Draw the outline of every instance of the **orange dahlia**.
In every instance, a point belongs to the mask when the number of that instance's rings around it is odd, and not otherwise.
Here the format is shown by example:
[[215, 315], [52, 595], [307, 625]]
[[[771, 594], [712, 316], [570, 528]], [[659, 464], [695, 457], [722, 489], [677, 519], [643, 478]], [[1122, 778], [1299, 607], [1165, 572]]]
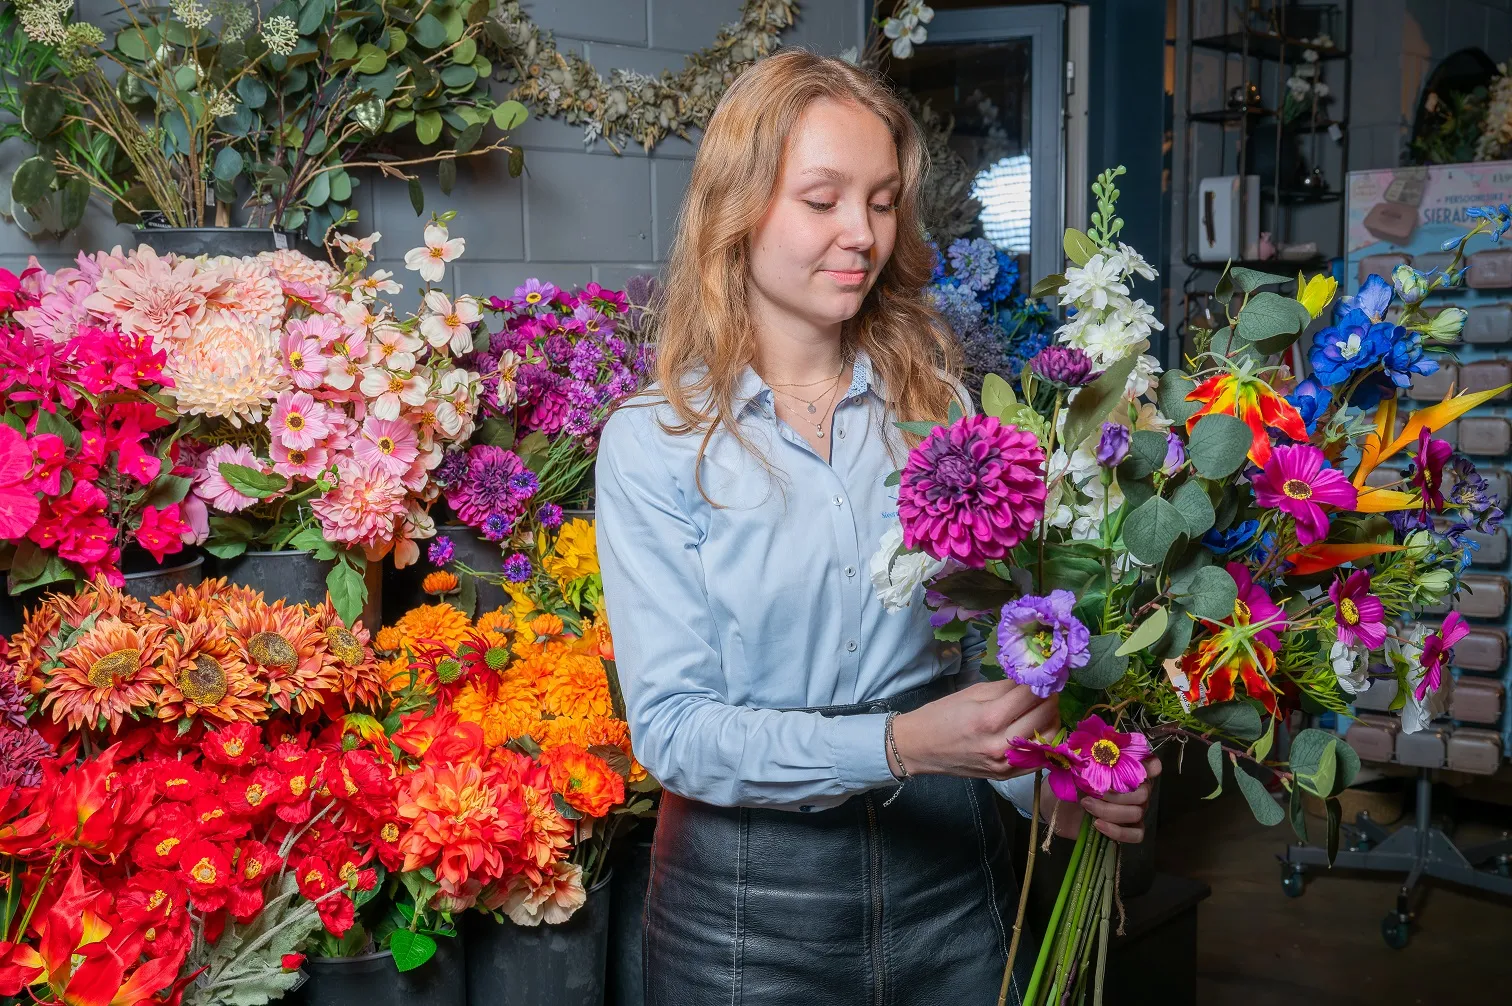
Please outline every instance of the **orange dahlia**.
[[238, 722], [259, 722], [267, 716], [266, 688], [248, 669], [235, 644], [218, 617], [201, 617], [189, 622], [175, 622], [166, 640], [162, 665], [157, 671], [156, 680], [161, 689], [158, 701], [157, 718], [168, 721], [203, 716], [220, 725]]
[[287, 605], [281, 599], [271, 604], [255, 604], [233, 607], [228, 616], [233, 640], [240, 656], [253, 674], [266, 683], [272, 703], [284, 711], [302, 714], [321, 706], [327, 695], [338, 689], [340, 676], [337, 669], [323, 661], [321, 654], [324, 638], [308, 608], [302, 605]]
[[541, 760], [549, 770], [553, 787], [559, 792], [570, 806], [588, 816], [596, 818], [606, 816], [615, 805], [623, 802], [625, 796], [624, 779], [603, 759], [579, 746], [568, 744], [543, 752]]
[[61, 664], [52, 674], [46, 686], [41, 707], [51, 710], [53, 722], [65, 721], [70, 730], [108, 727], [109, 733], [118, 731], [126, 714], [152, 705], [155, 698], [154, 681], [162, 660], [167, 627], [159, 624], [134, 626], [118, 618], [103, 618], [79, 637], [60, 655]]
[[402, 638], [398, 629], [393, 626], [384, 626], [379, 631], [374, 641], [374, 645], [377, 650], [384, 652], [396, 652], [401, 648]]
[[485, 896], [482, 903], [490, 910], [504, 911], [517, 925], [532, 926], [565, 923], [586, 901], [587, 896], [582, 883], [582, 866], [566, 862], [556, 862], [548, 871], [530, 871], [517, 875]]
[[520, 856], [542, 870], [553, 862], [567, 857], [575, 826], [557, 810], [550, 791], [527, 785], [519, 787], [525, 812], [524, 828], [522, 832]]
[[515, 855], [525, 827], [523, 804], [518, 794], [508, 792], [496, 775], [486, 773], [475, 763], [437, 765], [427, 762], [405, 779], [396, 812], [409, 825], [398, 846], [404, 857], [403, 870], [409, 871], [431, 866], [443, 891], [454, 896], [475, 895], [481, 886], [500, 878]]
[[320, 652], [323, 660], [338, 676], [340, 693], [347, 708], [375, 708], [386, 689], [385, 682], [369, 644], [369, 631], [360, 622], [349, 629], [337, 613], [333, 604], [328, 597], [322, 604], [315, 606], [312, 615], [321, 639]]
[[171, 619], [181, 622], [190, 622], [205, 616], [223, 617], [234, 608], [264, 603], [262, 592], [250, 587], [230, 584], [226, 578], [212, 578], [195, 585], [180, 585], [151, 599], [153, 604]]

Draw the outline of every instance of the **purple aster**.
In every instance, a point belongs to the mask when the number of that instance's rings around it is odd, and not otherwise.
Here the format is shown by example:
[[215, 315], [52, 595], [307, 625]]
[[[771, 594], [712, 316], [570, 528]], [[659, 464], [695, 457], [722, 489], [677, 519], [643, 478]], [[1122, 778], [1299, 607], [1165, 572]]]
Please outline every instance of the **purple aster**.
[[17, 786], [27, 788], [38, 786], [42, 780], [41, 762], [56, 755], [50, 745], [37, 731], [27, 728], [0, 727], [0, 787]]
[[572, 437], [582, 437], [593, 431], [595, 424], [591, 412], [581, 409], [572, 409], [567, 414], [561, 427], [561, 431]]
[[539, 479], [533, 471], [526, 469], [511, 476], [508, 483], [511, 494], [515, 499], [522, 502], [534, 496], [539, 488]]
[[1131, 441], [1131, 432], [1129, 428], [1116, 423], [1105, 422], [1102, 427], [1101, 436], [1095, 452], [1097, 461], [1104, 467], [1113, 468], [1120, 464], [1128, 455]]
[[1079, 387], [1089, 383], [1096, 377], [1090, 357], [1082, 350], [1075, 347], [1051, 346], [1043, 350], [1030, 360], [1030, 366], [1034, 373], [1048, 382], [1066, 387]]
[[562, 508], [554, 503], [544, 503], [538, 507], [536, 515], [537, 519], [542, 526], [548, 529], [555, 529], [562, 524], [564, 517]]
[[512, 478], [526, 469], [514, 452], [492, 445], [475, 445], [469, 449], [467, 467], [461, 478], [452, 483], [446, 491], [447, 502], [463, 522], [478, 528], [491, 514], [512, 512], [516, 506], [516, 497], [511, 487]]
[[448, 536], [438, 536], [430, 545], [428, 551], [429, 562], [438, 567], [443, 567], [452, 561], [455, 552], [454, 544]]
[[[2, 660], [0, 660], [0, 722], [18, 728], [24, 728], [27, 724], [27, 697]], [[0, 636], [0, 656], [3, 656], [6, 646], [6, 640]]]
[[1004, 606], [998, 629], [998, 660], [1008, 678], [1029, 686], [1038, 697], [1045, 698], [1060, 691], [1065, 685], [1071, 670], [1086, 666], [1090, 657], [1090, 632], [1072, 613], [1076, 598], [1070, 591], [1057, 589], [1048, 596], [1025, 596]]
[[591, 382], [597, 377], [604, 354], [603, 348], [591, 340], [585, 340], [578, 343], [573, 352], [568, 367], [569, 373], [578, 380], [584, 382]]
[[503, 576], [512, 583], [522, 583], [530, 579], [532, 572], [532, 567], [529, 557], [522, 553], [517, 552], [510, 555], [503, 563]]

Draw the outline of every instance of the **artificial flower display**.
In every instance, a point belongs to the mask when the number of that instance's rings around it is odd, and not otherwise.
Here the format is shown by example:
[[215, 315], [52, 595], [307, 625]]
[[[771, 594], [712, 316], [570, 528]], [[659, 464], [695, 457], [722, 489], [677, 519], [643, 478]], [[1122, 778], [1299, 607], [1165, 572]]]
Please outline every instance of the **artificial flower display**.
[[[1287, 816], [1270, 792], [1284, 792], [1297, 820], [1304, 790], [1334, 804], [1359, 762], [1336, 734], [1310, 729], [1292, 737], [1290, 765], [1270, 758], [1282, 722], [1304, 704], [1347, 716], [1355, 696], [1380, 677], [1395, 678], [1405, 732], [1420, 730], [1444, 708], [1451, 649], [1469, 631], [1455, 612], [1436, 629], [1413, 624], [1427, 608], [1455, 597], [1473, 544], [1468, 533], [1496, 530], [1504, 513], [1473, 463], [1434, 433], [1506, 388], [1456, 395], [1399, 419], [1395, 394], [1415, 376], [1435, 372], [1464, 315], [1428, 315], [1424, 300], [1456, 276], [1471, 240], [1512, 227], [1504, 208], [1478, 212], [1443, 273], [1372, 276], [1310, 336], [1310, 376], [1303, 381], [1277, 358], [1328, 313], [1337, 285], [1325, 277], [1292, 279], [1234, 267], [1225, 279], [1238, 303], [1218, 331], [1197, 331], [1188, 371], [1167, 371], [1144, 353], [1154, 314], [1130, 294], [1134, 277], [1152, 274], [1138, 253], [1117, 240], [1115, 171], [1093, 186], [1098, 205], [1089, 233], [1067, 232], [1070, 269], [1041, 283], [1073, 310], [1052, 345], [1016, 373], [984, 380], [979, 413], [897, 425], [918, 440], [898, 474], [898, 525], [885, 533], [871, 564], [878, 595], [890, 613], [923, 602], [940, 637], [982, 654], [983, 670], [1058, 697], [1064, 728], [1053, 736], [1014, 740], [1006, 755], [1015, 767], [1045, 770], [1051, 791], [1063, 801], [1137, 789], [1153, 742], [1200, 739], [1221, 789], [1227, 759], [1258, 820], [1272, 825]], [[1084, 825], [1065, 884], [1094, 905], [1113, 877], [1107, 838]], [[1042, 955], [1024, 1001], [1059, 1001], [1078, 962]], [[1095, 914], [1078, 909], [1054, 923], [1044, 946], [1082, 945]], [[1400, 466], [1396, 480], [1366, 479], [1386, 465]]]

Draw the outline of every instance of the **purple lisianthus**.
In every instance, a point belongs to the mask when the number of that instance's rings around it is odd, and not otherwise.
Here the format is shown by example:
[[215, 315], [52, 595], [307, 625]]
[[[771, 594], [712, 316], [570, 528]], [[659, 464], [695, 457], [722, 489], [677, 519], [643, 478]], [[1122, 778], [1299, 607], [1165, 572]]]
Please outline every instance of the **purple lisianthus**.
[[554, 503], [544, 503], [537, 509], [536, 516], [540, 524], [547, 529], [555, 529], [561, 525], [564, 518], [562, 508]]
[[526, 581], [531, 577], [532, 567], [529, 557], [522, 553], [517, 552], [512, 554], [504, 561], [502, 570], [505, 579], [513, 583], [521, 583]]
[[438, 567], [444, 567], [453, 560], [455, 551], [454, 544], [448, 536], [438, 536], [430, 545], [428, 551], [429, 562]]
[[1161, 469], [1162, 473], [1168, 476], [1172, 474], [1186, 461], [1187, 457], [1184, 444], [1179, 436], [1175, 432], [1167, 433], [1167, 452]]
[[1129, 452], [1131, 440], [1131, 432], [1129, 428], [1112, 422], [1105, 422], [1102, 427], [1102, 432], [1096, 451], [1096, 459], [1103, 467], [1114, 468], [1125, 459]]
[[1069, 388], [1079, 387], [1089, 383], [1096, 377], [1090, 357], [1082, 350], [1076, 347], [1050, 346], [1040, 352], [1030, 360], [1030, 366], [1034, 373], [1046, 381]]
[[447, 502], [463, 522], [478, 528], [492, 514], [515, 511], [519, 498], [511, 483], [513, 478], [526, 470], [518, 456], [511, 451], [492, 445], [475, 445], [468, 450], [468, 465], [462, 477], [450, 484], [446, 492]]
[[1056, 589], [1048, 596], [1027, 596], [1004, 605], [998, 631], [998, 660], [1008, 678], [1029, 686], [1038, 697], [1045, 698], [1062, 690], [1072, 669], [1086, 666], [1090, 657], [1090, 632], [1072, 613], [1076, 597], [1068, 590]]

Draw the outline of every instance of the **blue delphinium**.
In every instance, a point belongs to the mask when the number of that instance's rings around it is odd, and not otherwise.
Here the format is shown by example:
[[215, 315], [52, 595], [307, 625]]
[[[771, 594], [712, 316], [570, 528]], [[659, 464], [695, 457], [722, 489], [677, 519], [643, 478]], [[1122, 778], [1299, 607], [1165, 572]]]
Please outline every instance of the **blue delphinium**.
[[1466, 210], [1466, 216], [1470, 218], [1486, 219], [1494, 224], [1489, 236], [1493, 242], [1499, 242], [1502, 237], [1512, 225], [1512, 207], [1505, 203], [1497, 206], [1473, 207]]
[[1393, 287], [1385, 278], [1377, 274], [1371, 274], [1365, 281], [1356, 295], [1341, 298], [1335, 306], [1334, 319], [1336, 324], [1352, 312], [1359, 312], [1364, 314], [1372, 324], [1382, 322], [1393, 297]]
[[[1389, 333], [1385, 337], [1375, 331], [1378, 327], [1364, 310], [1353, 309], [1347, 312], [1332, 325], [1321, 330], [1313, 336], [1309, 359], [1314, 375], [1323, 386], [1330, 387], [1343, 383], [1355, 373], [1376, 365], [1389, 344]], [[1384, 323], [1378, 324], [1388, 329], [1394, 327]], [[1387, 296], [1391, 287], [1386, 286]]]
[[1318, 422], [1327, 411], [1332, 403], [1332, 392], [1312, 378], [1308, 378], [1297, 385], [1291, 393], [1286, 396], [1286, 400], [1297, 409], [1305, 424], [1309, 437], [1315, 433]]
[[1020, 267], [1016, 258], [998, 250], [996, 254], [997, 266], [997, 274], [990, 290], [982, 292], [978, 298], [984, 301], [984, 307], [1017, 300], [1019, 292]]
[[932, 306], [942, 314], [957, 333], [961, 333], [977, 322], [982, 316], [982, 307], [971, 289], [955, 282], [953, 277], [948, 277], [941, 282], [926, 288], [926, 294], [932, 302]]

